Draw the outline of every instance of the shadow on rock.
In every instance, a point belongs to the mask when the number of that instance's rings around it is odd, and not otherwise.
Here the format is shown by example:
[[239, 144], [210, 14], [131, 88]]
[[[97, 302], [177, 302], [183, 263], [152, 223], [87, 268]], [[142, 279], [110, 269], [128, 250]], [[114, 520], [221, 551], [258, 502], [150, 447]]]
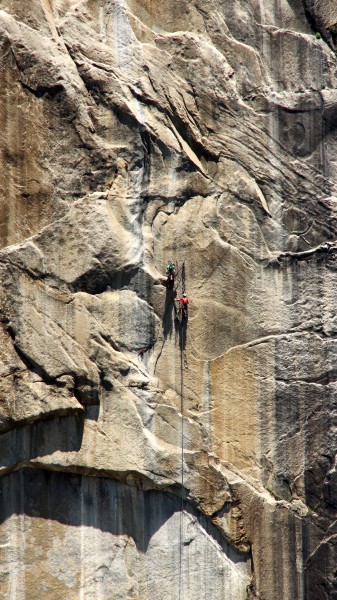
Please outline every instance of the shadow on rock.
[[176, 315], [175, 299], [177, 294], [176, 290], [171, 287], [167, 287], [166, 290], [165, 303], [163, 321], [163, 330], [164, 340], [165, 340], [172, 335], [173, 325], [173, 315], [177, 316]]
[[187, 338], [188, 319], [188, 315], [187, 311], [185, 316], [182, 314], [181, 310], [175, 310], [175, 322], [176, 340], [179, 339], [179, 347], [181, 352], [184, 352], [186, 348]]
[[[107, 478], [90, 477], [83, 475], [25, 468], [0, 478], [0, 495], [2, 499], [0, 506], [0, 523], [4, 522], [13, 514], [24, 514], [31, 517], [53, 520], [69, 526], [80, 526], [93, 527], [116, 536], [126, 536], [133, 539], [139, 551], [145, 553], [153, 536], [176, 514], [176, 523], [173, 530], [178, 531], [177, 543], [179, 539], [179, 514], [181, 510], [181, 498], [170, 493], [151, 490], [145, 491], [133, 485]], [[250, 560], [250, 554], [241, 554], [231, 548], [211, 522], [191, 505], [185, 503], [183, 514], [189, 524], [197, 523], [202, 535], [209, 536], [233, 563], [243, 563]]]
[[54, 417], [47, 420], [42, 420], [32, 424], [18, 427], [0, 435], [0, 467], [3, 469], [8, 469], [19, 463], [28, 461], [36, 458], [50, 455], [57, 451], [66, 452], [75, 452], [80, 450], [82, 442], [85, 417], [85, 413]]

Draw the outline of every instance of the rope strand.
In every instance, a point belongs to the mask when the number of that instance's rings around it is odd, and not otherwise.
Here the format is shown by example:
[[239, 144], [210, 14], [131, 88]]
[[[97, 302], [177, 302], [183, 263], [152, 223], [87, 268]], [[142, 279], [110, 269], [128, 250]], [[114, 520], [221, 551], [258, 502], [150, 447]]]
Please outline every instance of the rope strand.
[[[184, 363], [183, 359], [184, 351], [183, 345], [181, 345], [180, 352], [180, 361], [181, 383], [180, 396], [181, 394], [181, 404], [180, 408], [181, 412], [181, 499], [180, 522], [180, 538], [179, 561], [179, 600], [183, 600], [184, 595], [182, 563], [183, 563], [183, 523], [184, 501]], [[185, 262], [184, 260], [181, 267], [181, 278], [182, 294], [186, 293], [186, 285]], [[184, 320], [183, 317], [180, 327], [184, 327]]]
[[183, 600], [184, 597], [183, 592], [183, 574], [182, 570], [183, 554], [183, 522], [184, 500], [184, 396], [183, 394], [184, 390], [183, 367], [184, 369], [183, 358], [183, 350], [181, 347], [180, 357], [181, 379], [181, 407], [180, 405], [181, 413], [181, 499], [180, 522], [180, 538], [179, 561], [179, 600]]

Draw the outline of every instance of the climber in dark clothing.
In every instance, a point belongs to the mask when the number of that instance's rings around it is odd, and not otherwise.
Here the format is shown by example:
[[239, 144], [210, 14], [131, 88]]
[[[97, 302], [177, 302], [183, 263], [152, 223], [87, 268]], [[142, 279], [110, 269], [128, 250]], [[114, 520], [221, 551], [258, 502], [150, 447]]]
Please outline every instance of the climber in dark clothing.
[[169, 260], [168, 263], [166, 271], [167, 281], [168, 285], [169, 285], [173, 286], [175, 275], [175, 264], [171, 261], [173, 260]]

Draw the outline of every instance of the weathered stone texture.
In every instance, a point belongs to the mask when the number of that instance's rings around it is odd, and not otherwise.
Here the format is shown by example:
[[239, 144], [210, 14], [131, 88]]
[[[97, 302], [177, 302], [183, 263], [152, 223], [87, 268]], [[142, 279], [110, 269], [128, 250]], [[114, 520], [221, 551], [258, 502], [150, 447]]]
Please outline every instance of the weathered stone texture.
[[[3, 560], [12, 565], [10, 571], [3, 570], [0, 597], [5, 598], [15, 595], [29, 598], [46, 597], [54, 599], [64, 597], [74, 599], [79, 597], [79, 589], [85, 598], [133, 598], [162, 597], [178, 599], [182, 593], [199, 598], [200, 593], [216, 599], [227, 597], [244, 597], [249, 578], [247, 571], [248, 558], [231, 549], [214, 526], [204, 517], [187, 505], [181, 519], [181, 502], [174, 496], [151, 491], [144, 492], [135, 487], [107, 479], [24, 470], [2, 479], [1, 493], [6, 506], [1, 513], [2, 528]], [[181, 565], [180, 542], [181, 529], [186, 557]], [[22, 488], [22, 498], [17, 493], [18, 488]], [[17, 545], [24, 535], [25, 543]], [[211, 564], [212, 578], [208, 572]]]
[[[0, 161], [0, 275], [1, 279], [0, 380], [0, 597], [10, 599], [233, 600], [337, 600], [336, 344], [337, 120], [337, 11], [335, 1], [173, 0], [167, 3], [145, 0], [0, 0]], [[164, 284], [167, 259], [178, 261], [177, 294], [182, 293], [182, 265], [185, 260], [189, 313], [187, 323], [178, 321], [174, 292]]]

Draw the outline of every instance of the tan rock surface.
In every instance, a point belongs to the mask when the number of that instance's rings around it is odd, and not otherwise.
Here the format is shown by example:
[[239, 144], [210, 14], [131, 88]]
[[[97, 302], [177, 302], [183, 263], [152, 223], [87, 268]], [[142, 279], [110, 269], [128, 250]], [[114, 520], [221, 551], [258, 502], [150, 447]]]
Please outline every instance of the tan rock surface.
[[[32, 2], [0, 0], [1, 121], [0, 226], [1, 327], [0, 332], [0, 545], [0, 597], [13, 599], [237, 600], [337, 600], [336, 557], [336, 356], [337, 102], [336, 15], [335, 2], [246, 1], [185, 0], [160, 3], [149, 0], [36, 0]], [[187, 323], [178, 321], [175, 292], [164, 285], [167, 259], [177, 261], [176, 295], [182, 292], [182, 265], [185, 260], [189, 312]]]

